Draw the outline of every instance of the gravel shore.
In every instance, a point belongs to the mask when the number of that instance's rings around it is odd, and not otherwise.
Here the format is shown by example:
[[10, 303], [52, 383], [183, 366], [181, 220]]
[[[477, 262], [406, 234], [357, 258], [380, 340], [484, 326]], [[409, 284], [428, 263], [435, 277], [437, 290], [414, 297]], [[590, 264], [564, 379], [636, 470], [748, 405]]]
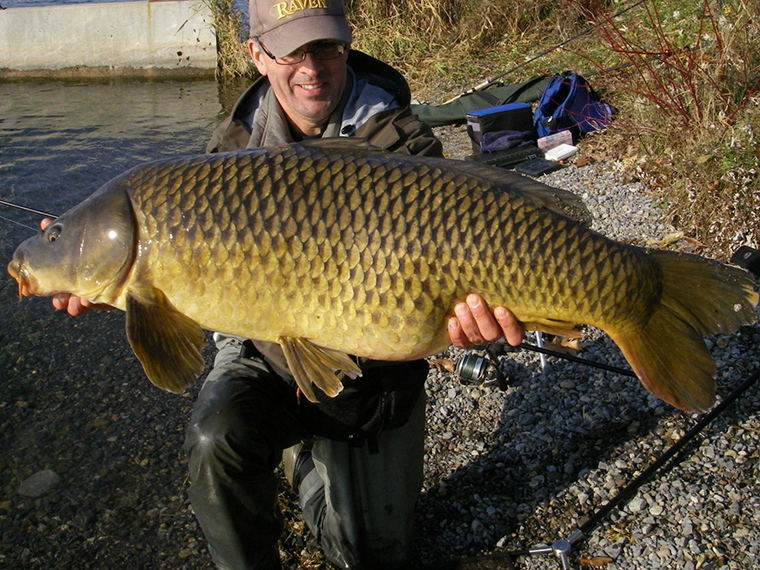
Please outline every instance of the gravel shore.
[[[183, 397], [162, 392], [148, 383], [126, 340], [122, 312], [94, 312], [76, 319], [52, 310], [47, 299], [17, 301], [17, 285], [8, 277], [0, 280], [0, 490], [0, 568], [212, 568], [204, 540], [187, 501], [186, 463], [181, 448], [186, 424], [197, 388]], [[694, 425], [699, 416], [681, 413], [649, 395], [635, 379], [549, 356], [545, 371], [537, 354], [520, 350], [500, 357], [512, 381], [506, 390], [462, 384], [454, 375], [434, 369], [430, 372], [425, 487], [418, 505], [419, 562], [426, 565], [441, 560], [529, 548], [567, 537]], [[760, 391], [755, 385], [677, 456], [679, 461], [656, 473], [640, 490], [572, 549], [571, 566], [577, 569], [584, 560], [612, 569], [755, 569], [760, 552], [760, 451], [758, 447]], [[673, 233], [641, 185], [620, 183], [611, 166], [570, 166], [543, 177], [541, 181], [579, 193], [595, 216], [594, 228], [611, 237], [638, 245], [665, 240]], [[718, 393], [722, 398], [760, 367], [760, 328], [747, 326], [736, 335], [714, 337], [708, 341], [718, 365]], [[582, 341], [582, 358], [628, 368], [618, 349], [600, 332], [588, 329]], [[470, 152], [464, 129], [437, 129], [450, 156], [459, 159]], [[298, 568], [300, 551], [313, 549], [313, 541], [293, 535], [283, 538], [283, 553], [287, 568]], [[529, 569], [560, 567], [553, 554], [519, 557], [514, 566]], [[0, 234], [0, 252], [7, 261], [16, 245]], [[456, 360], [464, 353], [454, 349], [440, 357]], [[293, 501], [286, 489], [282, 501]]]

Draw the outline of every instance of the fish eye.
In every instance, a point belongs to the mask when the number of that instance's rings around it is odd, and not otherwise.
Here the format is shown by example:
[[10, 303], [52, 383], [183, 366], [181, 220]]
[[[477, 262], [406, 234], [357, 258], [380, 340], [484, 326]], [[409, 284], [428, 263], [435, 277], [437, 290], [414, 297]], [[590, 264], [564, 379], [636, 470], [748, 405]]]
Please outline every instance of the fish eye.
[[56, 241], [60, 236], [62, 229], [61, 225], [55, 224], [49, 228], [46, 232], [46, 236], [47, 240], [51, 243]]

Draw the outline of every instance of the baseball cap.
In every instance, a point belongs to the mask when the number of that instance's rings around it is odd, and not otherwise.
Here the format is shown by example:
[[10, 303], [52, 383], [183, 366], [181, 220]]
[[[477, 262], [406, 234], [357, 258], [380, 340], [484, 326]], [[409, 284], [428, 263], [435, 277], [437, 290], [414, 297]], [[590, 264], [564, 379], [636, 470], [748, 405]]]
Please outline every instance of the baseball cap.
[[349, 44], [352, 40], [351, 32], [346, 19], [346, 8], [343, 0], [249, 0], [250, 35], [254, 38], [259, 38], [269, 51], [276, 57], [284, 57], [304, 45], [317, 40], [336, 40]]

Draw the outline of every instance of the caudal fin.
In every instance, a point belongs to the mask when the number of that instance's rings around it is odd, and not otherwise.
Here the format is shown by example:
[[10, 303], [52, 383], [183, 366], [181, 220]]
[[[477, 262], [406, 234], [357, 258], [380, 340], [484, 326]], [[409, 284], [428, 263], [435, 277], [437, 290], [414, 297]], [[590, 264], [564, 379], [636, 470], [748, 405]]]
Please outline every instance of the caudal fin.
[[704, 343], [704, 337], [718, 333], [734, 333], [740, 326], [754, 323], [757, 318], [756, 308], [758, 298], [751, 275], [743, 270], [694, 256], [663, 251], [654, 251], [649, 254], [656, 258], [662, 270], [663, 290], [661, 300], [642, 333], [609, 334], [620, 347], [634, 371], [647, 389], [663, 400], [682, 410], [704, 412], [712, 406], [715, 400], [715, 364]]

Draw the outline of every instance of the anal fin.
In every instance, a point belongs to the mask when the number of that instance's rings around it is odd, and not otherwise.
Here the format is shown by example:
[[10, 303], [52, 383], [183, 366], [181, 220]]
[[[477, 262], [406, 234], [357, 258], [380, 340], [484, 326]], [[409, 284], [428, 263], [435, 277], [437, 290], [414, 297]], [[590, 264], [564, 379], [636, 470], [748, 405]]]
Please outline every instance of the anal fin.
[[336, 396], [343, 388], [341, 380], [341, 375], [361, 376], [361, 370], [350, 356], [342, 352], [318, 346], [305, 338], [279, 337], [278, 342], [282, 348], [291, 371], [299, 387], [305, 396], [312, 402], [317, 402], [312, 383], [330, 397]]
[[529, 331], [534, 330], [557, 336], [569, 338], [580, 338], [582, 335], [582, 331], [579, 325], [564, 321], [555, 320], [544, 318], [538, 318], [522, 323], [525, 330]]
[[168, 300], [163, 292], [155, 288], [129, 292], [126, 302], [126, 320], [127, 336], [133, 350], [140, 361], [147, 376], [153, 384], [163, 389], [181, 394], [186, 388], [194, 383], [203, 370], [204, 364], [201, 352], [204, 340], [203, 331], [197, 323], [174, 308]]

